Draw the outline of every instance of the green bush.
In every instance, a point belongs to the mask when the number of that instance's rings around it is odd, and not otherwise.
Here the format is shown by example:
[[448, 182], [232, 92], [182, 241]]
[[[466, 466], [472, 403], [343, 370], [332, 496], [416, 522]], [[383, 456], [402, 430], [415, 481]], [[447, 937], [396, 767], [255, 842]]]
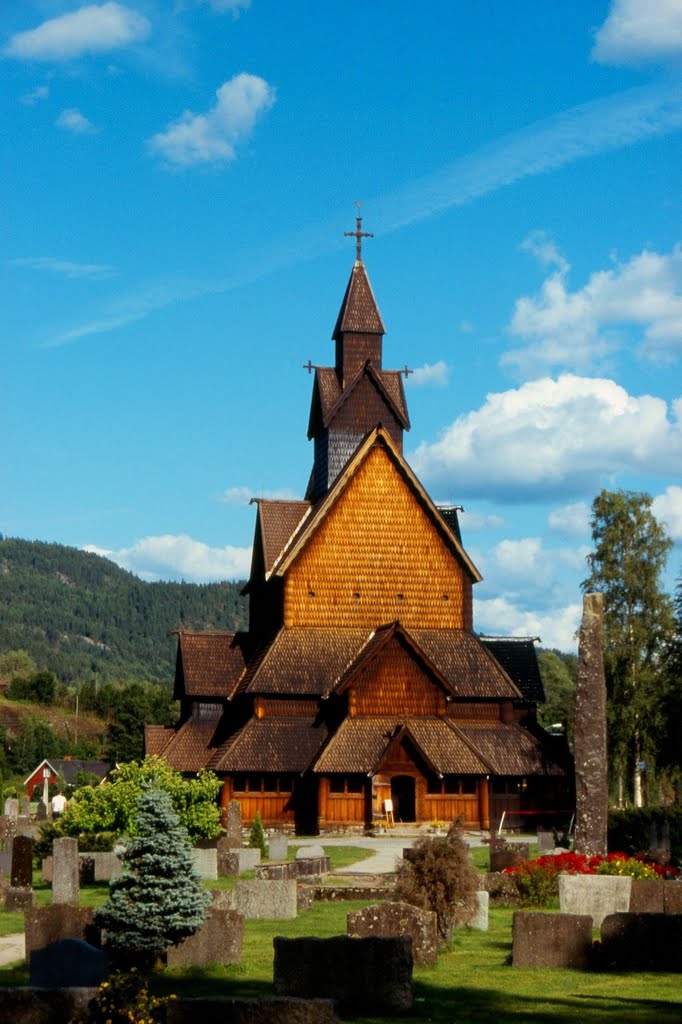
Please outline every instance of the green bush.
[[622, 851], [631, 855], [649, 850], [651, 846], [652, 824], [660, 834], [664, 824], [668, 823], [671, 851], [671, 863], [682, 864], [682, 807], [669, 807], [658, 807], [636, 808], [618, 811], [613, 811], [609, 814], [608, 831], [608, 849]]
[[266, 857], [266, 841], [263, 827], [259, 812], [257, 812], [251, 826], [249, 840], [249, 847], [261, 850], [262, 857]]

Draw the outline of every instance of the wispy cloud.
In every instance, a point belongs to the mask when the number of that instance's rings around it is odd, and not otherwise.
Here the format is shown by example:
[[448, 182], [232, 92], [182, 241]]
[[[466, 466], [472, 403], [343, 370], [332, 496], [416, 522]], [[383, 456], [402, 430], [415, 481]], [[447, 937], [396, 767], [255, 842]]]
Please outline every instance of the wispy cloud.
[[130, 547], [116, 550], [105, 549], [91, 544], [84, 546], [84, 550], [105, 556], [144, 579], [151, 580], [183, 580], [200, 583], [248, 577], [250, 568], [251, 549], [228, 546], [221, 548], [213, 548], [186, 535], [167, 535], [143, 537]]
[[[385, 234], [468, 202], [528, 177], [556, 170], [577, 160], [678, 130], [682, 125], [682, 92], [676, 82], [633, 89], [573, 108], [490, 143], [432, 175], [371, 201], [374, 234]], [[55, 334], [45, 345], [58, 345], [113, 329], [143, 318], [153, 310], [205, 295], [227, 291], [339, 247], [338, 228], [346, 213], [340, 210], [327, 220], [298, 230], [296, 246], [286, 237], [258, 250], [242, 253], [242, 261], [231, 274], [200, 282], [177, 276], [170, 287], [169, 281], [153, 282], [135, 295], [125, 297], [90, 321]]]
[[668, 487], [664, 493], [655, 497], [652, 506], [652, 510], [659, 522], [663, 523], [670, 537], [677, 543], [682, 543], [682, 487], [673, 485]]
[[291, 500], [298, 497], [294, 492], [289, 489], [269, 490], [258, 490], [243, 486], [235, 486], [226, 489], [217, 499], [219, 503], [235, 507], [243, 507], [248, 505], [253, 498], [259, 498], [273, 500]]
[[7, 261], [8, 265], [20, 267], [25, 267], [35, 270], [44, 271], [74, 279], [78, 278], [95, 279], [109, 278], [115, 275], [115, 270], [111, 266], [99, 264], [84, 264], [60, 259], [53, 257], [17, 257]]
[[433, 364], [427, 363], [420, 367], [415, 368], [407, 382], [417, 387], [424, 386], [447, 387], [449, 372], [449, 367], [442, 359]]
[[49, 94], [49, 86], [45, 85], [36, 87], [21, 97], [20, 102], [27, 106], [34, 106], [41, 101], [48, 98]]
[[197, 114], [187, 111], [176, 121], [171, 123], [166, 130], [153, 136], [149, 142], [151, 151], [162, 156], [169, 166], [183, 168], [200, 164], [221, 164], [235, 159], [237, 143], [248, 137], [259, 117], [272, 107], [275, 101], [275, 90], [263, 79], [252, 74], [240, 73], [220, 86], [216, 92], [216, 104], [205, 114]]
[[57, 118], [55, 122], [56, 126], [76, 135], [87, 134], [93, 134], [96, 130], [93, 124], [76, 108], [69, 108], [62, 111]]
[[87, 5], [76, 10], [48, 20], [33, 29], [13, 35], [2, 51], [5, 56], [22, 60], [65, 61], [82, 55], [119, 49], [146, 38], [152, 29], [148, 19], [134, 10], [116, 2], [108, 2], [101, 5]]
[[194, 0], [195, 6], [208, 6], [215, 14], [231, 14], [234, 19], [238, 18], [242, 12], [247, 10], [250, 6], [252, 0]]
[[597, 31], [592, 56], [598, 62], [617, 65], [638, 64], [647, 61], [664, 61], [682, 55], [682, 6], [678, 0], [613, 0], [607, 19]]

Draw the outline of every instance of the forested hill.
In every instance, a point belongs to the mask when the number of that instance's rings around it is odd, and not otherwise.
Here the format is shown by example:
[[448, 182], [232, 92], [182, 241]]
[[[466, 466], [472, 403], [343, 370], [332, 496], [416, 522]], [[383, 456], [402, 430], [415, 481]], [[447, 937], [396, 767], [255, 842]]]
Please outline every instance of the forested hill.
[[141, 679], [170, 681], [173, 675], [176, 641], [169, 633], [176, 628], [238, 629], [247, 626], [248, 604], [239, 594], [241, 583], [190, 584], [186, 583], [146, 583], [104, 557], [61, 545], [13, 539], [0, 539], [0, 653], [21, 649], [29, 651], [39, 668], [51, 669], [64, 683], [84, 679]]

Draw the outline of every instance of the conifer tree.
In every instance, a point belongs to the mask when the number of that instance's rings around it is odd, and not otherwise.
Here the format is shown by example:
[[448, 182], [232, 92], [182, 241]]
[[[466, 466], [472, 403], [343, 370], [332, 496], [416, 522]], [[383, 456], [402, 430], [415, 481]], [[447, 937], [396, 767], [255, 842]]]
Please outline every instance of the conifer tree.
[[202, 891], [199, 877], [194, 868], [190, 844], [186, 832], [180, 825], [168, 794], [158, 789], [145, 791], [139, 798], [136, 826], [137, 835], [131, 839], [123, 857], [124, 873], [110, 882], [110, 897], [96, 915], [97, 924], [106, 930], [106, 946], [116, 955], [137, 963], [150, 964], [164, 954], [169, 945], [178, 943], [198, 930], [204, 919], [210, 895]]
[[266, 844], [265, 835], [260, 814], [257, 810], [250, 829], [249, 842], [249, 847], [252, 848], [260, 849], [262, 856], [266, 857]]

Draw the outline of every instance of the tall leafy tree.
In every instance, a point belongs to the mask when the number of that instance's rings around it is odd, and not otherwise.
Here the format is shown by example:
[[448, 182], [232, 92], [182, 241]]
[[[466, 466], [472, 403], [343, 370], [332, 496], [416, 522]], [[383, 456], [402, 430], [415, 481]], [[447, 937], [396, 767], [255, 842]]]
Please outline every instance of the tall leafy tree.
[[632, 796], [636, 807], [643, 804], [642, 765], [650, 768], [655, 761], [657, 725], [662, 709], [664, 654], [671, 635], [672, 609], [670, 598], [662, 589], [661, 578], [672, 542], [651, 511], [652, 499], [647, 493], [602, 490], [592, 503], [591, 527], [594, 549], [587, 559], [590, 572], [582, 584], [584, 592], [601, 591], [604, 595], [604, 654], [608, 699], [610, 760], [619, 786], [619, 801], [624, 797], [625, 777], [632, 778]]
[[675, 594], [675, 622], [673, 638], [668, 650], [666, 662], [666, 686], [663, 698], [663, 711], [662, 724], [659, 746], [659, 762], [670, 771], [679, 799], [682, 788], [682, 749], [680, 745], [680, 736], [682, 736], [682, 576], [678, 581]]

